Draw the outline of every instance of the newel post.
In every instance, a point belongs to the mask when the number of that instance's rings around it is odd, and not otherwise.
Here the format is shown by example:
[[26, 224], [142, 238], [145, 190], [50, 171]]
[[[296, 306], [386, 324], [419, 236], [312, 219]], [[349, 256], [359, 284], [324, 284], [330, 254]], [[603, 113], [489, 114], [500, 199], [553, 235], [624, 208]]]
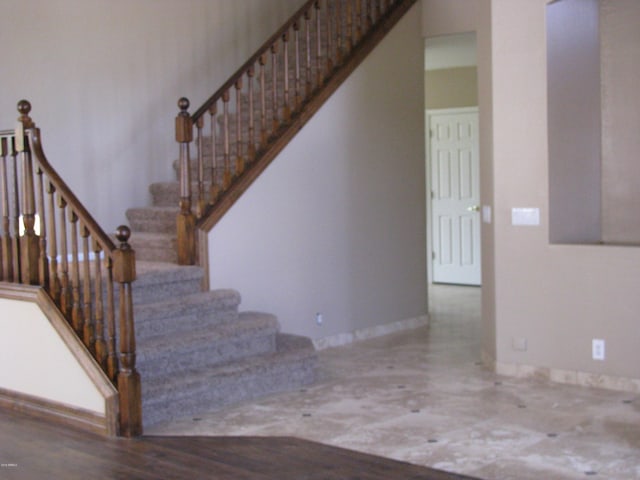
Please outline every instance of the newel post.
[[191, 208], [191, 176], [189, 146], [193, 139], [193, 122], [187, 111], [190, 105], [189, 100], [183, 97], [178, 102], [178, 106], [180, 111], [176, 118], [176, 140], [180, 146], [179, 155], [180, 177], [180, 202], [179, 200], [180, 211], [177, 217], [177, 244], [178, 264], [183, 265], [191, 265], [195, 264], [196, 254], [195, 231], [195, 217]]
[[139, 373], [136, 369], [136, 350], [132, 292], [132, 282], [136, 279], [135, 253], [128, 242], [131, 232], [127, 226], [120, 226], [116, 231], [116, 237], [120, 243], [119, 248], [114, 251], [114, 260], [113, 271], [114, 279], [119, 285], [119, 356], [120, 364], [117, 379], [117, 383], [119, 394], [119, 406], [120, 416], [119, 421], [120, 435], [128, 437], [142, 435], [142, 413], [141, 382]]
[[20, 269], [21, 283], [35, 285], [39, 284], [39, 276], [40, 240], [35, 230], [36, 217], [33, 161], [27, 138], [27, 130], [35, 128], [35, 124], [29, 116], [31, 109], [30, 102], [21, 99], [16, 108], [20, 114], [15, 132], [16, 149], [22, 169], [22, 186], [21, 213], [24, 232], [20, 239]]

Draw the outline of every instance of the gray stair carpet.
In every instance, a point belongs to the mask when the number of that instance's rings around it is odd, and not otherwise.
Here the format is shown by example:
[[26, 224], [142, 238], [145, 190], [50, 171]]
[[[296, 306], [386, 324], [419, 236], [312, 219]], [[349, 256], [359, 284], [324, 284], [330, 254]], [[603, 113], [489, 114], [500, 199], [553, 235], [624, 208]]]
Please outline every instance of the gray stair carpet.
[[197, 266], [183, 267], [165, 262], [136, 261], [137, 278], [134, 284], [133, 295], [137, 350], [137, 365], [142, 381], [143, 426], [147, 427], [181, 417], [215, 410], [234, 403], [254, 399], [273, 393], [297, 388], [315, 381], [316, 352], [310, 339], [281, 333], [277, 318], [270, 314], [258, 312], [239, 312], [241, 297], [237, 291], [228, 289], [200, 292], [203, 270]]
[[241, 294], [231, 289], [201, 291], [204, 272], [199, 266], [176, 266], [176, 220], [179, 190], [177, 182], [156, 183], [150, 187], [153, 206], [128, 209], [127, 216], [132, 232], [130, 242], [136, 253], [137, 278], [133, 285], [133, 295], [137, 350], [137, 365], [142, 381], [143, 428], [178, 418], [214, 410], [232, 404], [307, 385], [315, 381], [316, 355], [311, 339], [280, 333], [277, 318], [269, 314], [257, 312], [240, 312]]

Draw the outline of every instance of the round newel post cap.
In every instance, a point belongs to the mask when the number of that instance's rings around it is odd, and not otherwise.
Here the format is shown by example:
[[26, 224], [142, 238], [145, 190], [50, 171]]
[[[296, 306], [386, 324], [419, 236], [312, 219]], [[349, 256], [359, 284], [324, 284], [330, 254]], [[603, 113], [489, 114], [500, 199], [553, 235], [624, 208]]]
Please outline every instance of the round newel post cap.
[[131, 231], [129, 227], [125, 225], [120, 225], [116, 230], [115, 234], [117, 239], [121, 244], [121, 248], [125, 245], [129, 246], [128, 245], [128, 241], [131, 235]]
[[31, 109], [31, 105], [29, 101], [23, 99], [18, 102], [17, 106], [17, 110], [20, 114], [18, 121], [23, 124], [24, 128], [31, 128], [35, 126], [32, 120], [29, 116]]
[[183, 97], [179, 99], [177, 104], [182, 113], [186, 113], [190, 105], [190, 104], [189, 100], [185, 97]]
[[25, 115], [28, 116], [31, 110], [31, 105], [29, 101], [23, 99], [18, 102], [17, 106], [17, 110], [21, 115]]

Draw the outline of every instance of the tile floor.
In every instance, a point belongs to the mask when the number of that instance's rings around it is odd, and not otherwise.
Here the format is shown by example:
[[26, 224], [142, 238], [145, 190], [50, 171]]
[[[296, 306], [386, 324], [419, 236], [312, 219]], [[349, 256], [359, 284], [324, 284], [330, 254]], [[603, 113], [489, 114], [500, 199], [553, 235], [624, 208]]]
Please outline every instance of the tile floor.
[[320, 352], [320, 380], [314, 385], [302, 390], [273, 396], [260, 401], [183, 419], [149, 430], [146, 434], [295, 436], [445, 470], [472, 475], [488, 480], [557, 480], [591, 478], [614, 480], [640, 479], [640, 395], [496, 376], [479, 365], [479, 326], [480, 288], [437, 285], [430, 289], [430, 326]]

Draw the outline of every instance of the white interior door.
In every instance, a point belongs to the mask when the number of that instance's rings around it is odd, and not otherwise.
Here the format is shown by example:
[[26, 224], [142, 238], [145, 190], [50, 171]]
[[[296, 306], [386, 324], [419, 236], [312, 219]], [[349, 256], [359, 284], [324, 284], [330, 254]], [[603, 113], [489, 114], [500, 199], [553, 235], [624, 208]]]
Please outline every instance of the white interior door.
[[429, 124], [431, 176], [431, 204], [433, 263], [433, 282], [473, 285], [481, 285], [480, 234], [479, 156], [478, 129], [478, 109], [465, 109], [461, 111], [429, 112]]

